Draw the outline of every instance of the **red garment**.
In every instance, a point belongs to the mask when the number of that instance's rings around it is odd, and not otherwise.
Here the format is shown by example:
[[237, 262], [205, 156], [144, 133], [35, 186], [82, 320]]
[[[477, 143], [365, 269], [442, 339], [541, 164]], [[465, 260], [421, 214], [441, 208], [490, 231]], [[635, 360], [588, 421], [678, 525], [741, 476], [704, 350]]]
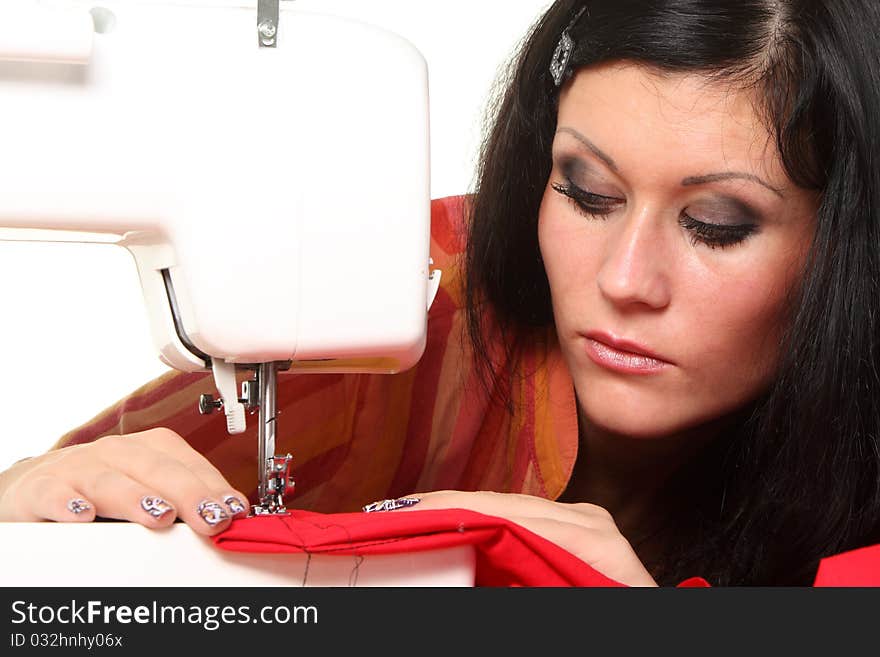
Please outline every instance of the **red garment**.
[[880, 586], [880, 544], [853, 550], [829, 557], [820, 561], [814, 583], [815, 587], [873, 587]]
[[[622, 587], [626, 585], [607, 577], [559, 546], [510, 521], [462, 509], [441, 509], [420, 511], [332, 514], [293, 510], [289, 516], [259, 516], [234, 520], [227, 530], [212, 538], [218, 547], [232, 551], [259, 553], [298, 553], [351, 555], [390, 554], [448, 548], [465, 545], [474, 546], [476, 553], [475, 585], [480, 586], [539, 587], [562, 586], [589, 587]], [[680, 583], [678, 587], [710, 587], [709, 583], [701, 577], [692, 577]]]
[[[880, 587], [880, 544], [849, 551], [821, 559], [813, 584], [814, 587]], [[678, 587], [688, 587], [711, 586], [705, 579], [697, 577], [692, 577], [680, 583]]]
[[712, 586], [708, 581], [701, 577], [691, 577], [684, 580], [676, 586], [682, 588], [707, 588]]
[[472, 545], [476, 551], [476, 586], [549, 586], [620, 587], [625, 586], [603, 575], [578, 558], [549, 541], [507, 520], [460, 509], [367, 513], [325, 514], [296, 510], [289, 516], [259, 516], [235, 520], [227, 530], [212, 538], [220, 548], [233, 551], [270, 553], [297, 552], [349, 555], [391, 554]]

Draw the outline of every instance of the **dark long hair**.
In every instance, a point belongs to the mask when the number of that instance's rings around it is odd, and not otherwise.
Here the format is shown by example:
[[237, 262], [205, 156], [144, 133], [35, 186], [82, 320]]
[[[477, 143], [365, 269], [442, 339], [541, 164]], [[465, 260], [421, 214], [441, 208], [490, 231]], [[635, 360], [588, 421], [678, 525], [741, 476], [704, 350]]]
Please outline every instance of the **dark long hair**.
[[[715, 584], [811, 584], [819, 558], [880, 540], [880, 378], [878, 374], [878, 312], [880, 308], [880, 162], [880, 44], [880, 2], [868, 0], [558, 0], [540, 18], [523, 41], [491, 109], [492, 123], [483, 144], [468, 215], [465, 292], [469, 335], [489, 389], [504, 392], [524, 343], [553, 326], [550, 291], [538, 245], [536, 218], [549, 173], [558, 99], [548, 67], [560, 34], [583, 6], [587, 8], [570, 32], [576, 44], [568, 71], [613, 59], [633, 61], [660, 71], [695, 73], [756, 88], [764, 100], [761, 111], [776, 140], [788, 177], [798, 186], [815, 191], [820, 199], [815, 236], [801, 283], [793, 293], [790, 319], [781, 343], [778, 373], [769, 389], [740, 412], [735, 425], [681, 480], [701, 488], [682, 495], [677, 527], [684, 528], [653, 574], [664, 584], [699, 573]], [[483, 322], [489, 309], [507, 340], [506, 369], [488, 360]]]

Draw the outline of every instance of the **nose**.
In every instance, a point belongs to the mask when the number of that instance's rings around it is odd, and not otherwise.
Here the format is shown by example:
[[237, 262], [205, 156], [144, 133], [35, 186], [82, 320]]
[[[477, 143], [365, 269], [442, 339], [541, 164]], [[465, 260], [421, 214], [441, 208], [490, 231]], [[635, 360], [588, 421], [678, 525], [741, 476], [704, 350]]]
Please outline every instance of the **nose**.
[[601, 293], [612, 303], [621, 308], [640, 305], [652, 309], [661, 309], [670, 303], [670, 283], [669, 279], [670, 255], [664, 247], [661, 223], [656, 211], [647, 206], [626, 215], [610, 227], [605, 234], [606, 241], [597, 281]]

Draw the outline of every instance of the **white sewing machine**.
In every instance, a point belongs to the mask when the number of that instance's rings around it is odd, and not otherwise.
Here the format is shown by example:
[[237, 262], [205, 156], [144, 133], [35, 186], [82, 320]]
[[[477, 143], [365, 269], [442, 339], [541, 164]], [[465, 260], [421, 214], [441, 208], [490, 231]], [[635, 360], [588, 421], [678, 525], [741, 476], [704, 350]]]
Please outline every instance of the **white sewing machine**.
[[[112, 242], [129, 250], [136, 263], [156, 348], [163, 363], [182, 371], [212, 370], [219, 396], [193, 400], [193, 413], [223, 409], [230, 435], [244, 431], [247, 410], [259, 410], [259, 502], [255, 513], [284, 513], [291, 455], [275, 455], [275, 372], [399, 372], [416, 364], [424, 349], [427, 313], [440, 280], [428, 257], [430, 210], [427, 69], [420, 52], [399, 36], [362, 23], [296, 10], [294, 1], [264, 0], [18, 0], [0, 3], [0, 239]], [[223, 585], [301, 582], [305, 558], [221, 553], [182, 524], [157, 533], [120, 522], [82, 525], [0, 523], [3, 562], [14, 567], [0, 571], [2, 585]], [[364, 561], [360, 569], [359, 584], [472, 584], [473, 556], [470, 549]], [[313, 583], [349, 584], [351, 558], [329, 557], [323, 578], [312, 563]], [[54, 551], [58, 544], [77, 559], [75, 570]], [[253, 376], [236, 390], [236, 369]], [[132, 569], [133, 555], [142, 555], [143, 570]], [[193, 559], [224, 568], [192, 568]], [[163, 570], [148, 567], [161, 558]]]

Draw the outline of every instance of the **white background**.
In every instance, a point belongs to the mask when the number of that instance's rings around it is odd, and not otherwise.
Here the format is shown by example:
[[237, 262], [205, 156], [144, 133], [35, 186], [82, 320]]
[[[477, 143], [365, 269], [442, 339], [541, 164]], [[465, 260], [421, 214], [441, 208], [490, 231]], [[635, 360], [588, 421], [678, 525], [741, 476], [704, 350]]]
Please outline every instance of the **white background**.
[[[0, 242], [0, 354], [0, 471], [23, 456], [38, 454], [48, 448], [60, 435], [86, 421], [117, 400], [168, 369], [158, 359], [151, 340], [134, 263], [127, 251], [117, 246]], [[432, 198], [470, 191], [486, 104], [497, 73], [536, 18], [552, 3], [546, 0], [297, 0], [297, 7], [360, 19], [396, 32], [411, 41], [424, 54], [429, 70], [432, 157]]]

